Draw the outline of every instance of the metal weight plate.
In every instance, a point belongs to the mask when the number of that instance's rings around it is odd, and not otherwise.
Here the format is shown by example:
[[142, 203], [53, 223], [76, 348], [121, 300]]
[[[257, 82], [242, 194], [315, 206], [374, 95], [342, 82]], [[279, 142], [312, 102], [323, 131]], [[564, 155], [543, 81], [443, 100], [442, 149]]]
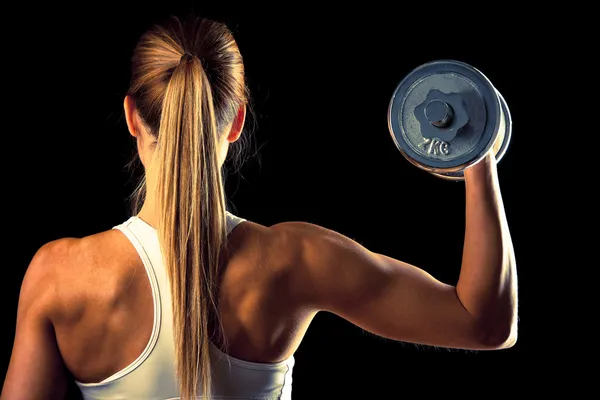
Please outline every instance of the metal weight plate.
[[[512, 136], [512, 120], [510, 112], [505, 100], [498, 90], [497, 93], [501, 106], [501, 112], [502, 110], [501, 121], [497, 137], [492, 148], [493, 153], [495, 154], [496, 162], [500, 162], [507, 150]], [[434, 175], [444, 179], [457, 181], [464, 180], [464, 171], [456, 171], [458, 172], [438, 173], [433, 172]]]
[[[505, 104], [487, 77], [473, 67], [465, 63], [453, 60], [439, 60], [422, 65], [412, 71], [400, 82], [391, 99], [388, 114], [388, 124], [391, 135], [397, 147], [407, 160], [419, 167], [438, 176], [450, 179], [461, 179], [463, 170], [479, 161], [492, 148], [499, 134], [502, 122], [509, 115]], [[501, 147], [504, 152], [507, 146]], [[509, 142], [501, 141], [501, 145]]]

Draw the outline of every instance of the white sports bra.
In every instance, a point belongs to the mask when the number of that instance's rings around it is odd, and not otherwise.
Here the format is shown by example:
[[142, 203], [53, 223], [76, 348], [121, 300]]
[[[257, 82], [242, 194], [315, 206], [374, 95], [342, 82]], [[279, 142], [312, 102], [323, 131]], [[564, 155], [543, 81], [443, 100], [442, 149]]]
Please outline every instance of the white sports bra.
[[[142, 260], [149, 278], [152, 291], [154, 308], [154, 322], [152, 334], [146, 347], [136, 360], [120, 371], [98, 383], [86, 383], [76, 382], [86, 400], [98, 399], [109, 400], [125, 399], [130, 400], [165, 400], [180, 399], [175, 373], [175, 363], [170, 286], [161, 253], [156, 230], [137, 216], [133, 216], [123, 223], [114, 227], [124, 233], [134, 246]], [[262, 400], [291, 399], [292, 373], [295, 360], [293, 356], [282, 362], [270, 364], [249, 362], [226, 355], [211, 343], [211, 354], [213, 377], [213, 399], [258, 399]], [[227, 235], [244, 220], [227, 212]]]

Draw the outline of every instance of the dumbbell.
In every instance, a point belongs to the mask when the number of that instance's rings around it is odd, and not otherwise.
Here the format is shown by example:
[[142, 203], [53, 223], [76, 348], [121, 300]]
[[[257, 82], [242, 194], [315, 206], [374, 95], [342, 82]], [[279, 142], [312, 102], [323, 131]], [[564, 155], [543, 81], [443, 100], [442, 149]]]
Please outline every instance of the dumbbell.
[[510, 112], [505, 100], [484, 74], [471, 65], [456, 60], [438, 60], [421, 65], [410, 72], [395, 89], [388, 108], [388, 124], [391, 135], [397, 147], [403, 156], [414, 165], [443, 179], [459, 181], [464, 180], [464, 170], [481, 160], [489, 151], [493, 151], [498, 162], [502, 159], [509, 145], [512, 131], [512, 122]]

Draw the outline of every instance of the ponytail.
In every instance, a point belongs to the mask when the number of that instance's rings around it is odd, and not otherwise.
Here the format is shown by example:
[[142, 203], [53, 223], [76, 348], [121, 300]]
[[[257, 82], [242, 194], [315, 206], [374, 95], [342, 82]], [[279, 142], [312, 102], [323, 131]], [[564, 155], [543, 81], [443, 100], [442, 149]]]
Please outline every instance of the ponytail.
[[[218, 150], [219, 134], [224, 136], [226, 127], [234, 121], [240, 107], [249, 104], [243, 61], [231, 31], [224, 24], [194, 16], [184, 21], [172, 16], [162, 24], [154, 26], [143, 34], [133, 52], [131, 83], [127, 94], [133, 98], [140, 117], [149, 134], [156, 140], [151, 162], [144, 164], [146, 173], [134, 193], [134, 213], [138, 212], [142, 198], [145, 205], [147, 196], [153, 196], [157, 220], [156, 227], [171, 289], [176, 367], [181, 399], [192, 400], [201, 395], [210, 398], [211, 390], [210, 349], [211, 341], [226, 349], [226, 340], [217, 308], [219, 283], [227, 236], [226, 231], [225, 198]], [[146, 182], [146, 177], [151, 177], [152, 182]]]
[[171, 286], [176, 364], [182, 400], [195, 399], [199, 394], [198, 381], [202, 382], [202, 394], [210, 399], [211, 385], [211, 374], [209, 352], [210, 342], [209, 321], [213, 318], [218, 318], [217, 302], [221, 252], [226, 242], [225, 200], [221, 175], [219, 170], [217, 144], [218, 140], [217, 123], [210, 84], [202, 64], [196, 56], [187, 53], [182, 56], [171, 77], [164, 96], [154, 165], [159, 168], [156, 191], [159, 220], [157, 229]]

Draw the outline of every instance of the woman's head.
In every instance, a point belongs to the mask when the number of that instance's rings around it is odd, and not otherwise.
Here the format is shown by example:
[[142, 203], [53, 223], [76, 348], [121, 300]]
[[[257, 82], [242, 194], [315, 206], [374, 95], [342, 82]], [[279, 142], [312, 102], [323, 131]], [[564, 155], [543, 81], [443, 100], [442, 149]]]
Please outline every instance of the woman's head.
[[132, 60], [132, 78], [125, 102], [125, 112], [129, 130], [136, 138], [140, 157], [145, 167], [145, 179], [137, 191], [146, 203], [151, 201], [157, 223], [157, 230], [164, 261], [169, 277], [172, 299], [176, 365], [182, 399], [196, 398], [200, 382], [204, 396], [210, 395], [210, 366], [209, 353], [210, 341], [220, 341], [224, 347], [224, 337], [218, 314], [218, 289], [224, 249], [226, 245], [226, 212], [221, 170], [229, 144], [239, 138], [244, 122], [248, 98], [241, 55], [231, 33], [225, 25], [205, 19], [193, 18], [183, 22], [173, 17], [167, 23], [153, 28], [143, 35], [135, 48]]
[[223, 164], [229, 145], [239, 139], [244, 125], [248, 100], [248, 91], [246, 86], [243, 60], [237, 45], [231, 32], [224, 24], [197, 17], [182, 22], [173, 16], [167, 23], [154, 26], [141, 37], [134, 51], [132, 59], [132, 75], [131, 84], [125, 99], [125, 113], [130, 133], [136, 137], [139, 155], [143, 165], [147, 167], [154, 147], [158, 139], [161, 117], [168, 85], [177, 67], [183, 62], [199, 63], [210, 86], [218, 143], [219, 166]]

